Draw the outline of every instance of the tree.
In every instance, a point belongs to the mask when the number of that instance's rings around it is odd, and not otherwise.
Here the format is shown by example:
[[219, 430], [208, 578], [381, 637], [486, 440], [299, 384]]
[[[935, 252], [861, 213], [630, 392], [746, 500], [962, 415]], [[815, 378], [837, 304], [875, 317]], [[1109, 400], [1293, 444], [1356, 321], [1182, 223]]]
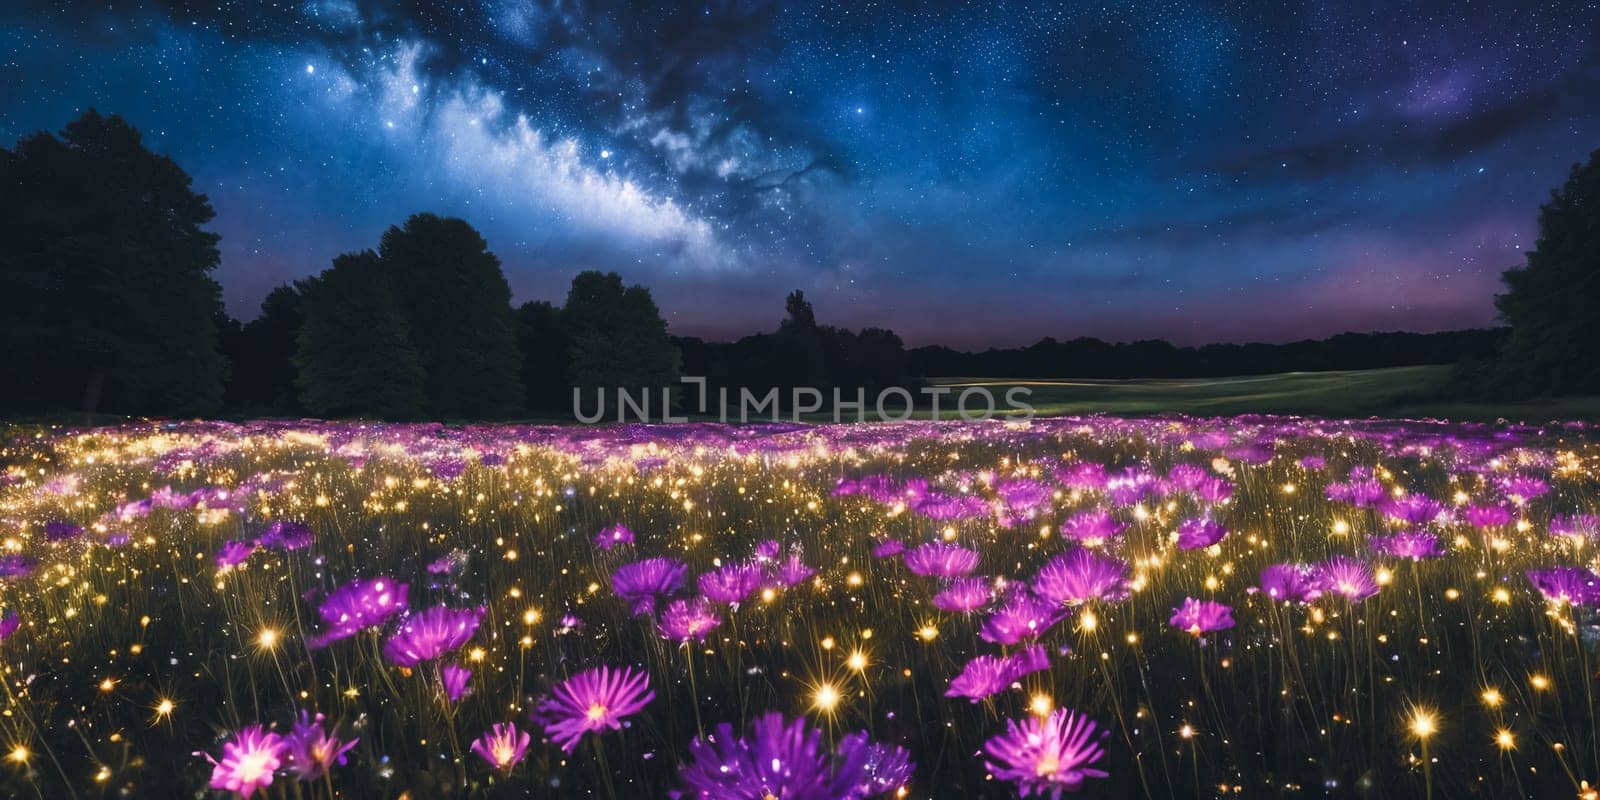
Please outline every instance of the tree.
[[652, 389], [677, 386], [681, 355], [667, 334], [666, 325], [648, 289], [638, 285], [625, 288], [619, 274], [585, 270], [573, 279], [562, 314], [569, 339], [569, 379], [572, 386], [587, 389]]
[[226, 399], [230, 407], [280, 413], [294, 413], [299, 410], [296, 396], [294, 358], [297, 334], [303, 319], [301, 290], [297, 284], [286, 284], [273, 289], [262, 302], [259, 316], [243, 326], [236, 336], [234, 346], [227, 349], [233, 368], [233, 375], [228, 387]]
[[568, 376], [570, 342], [563, 323], [562, 311], [548, 301], [526, 302], [517, 310], [518, 326], [518, 344], [523, 356], [522, 379], [526, 389], [526, 405], [531, 410], [545, 412], [563, 412], [571, 407], [571, 392]]
[[131, 413], [200, 413], [220, 408], [228, 368], [219, 347], [220, 289], [210, 274], [219, 265], [218, 236], [202, 227], [215, 216], [206, 196], [193, 191], [191, 179], [175, 162], [144, 147], [140, 133], [120, 117], [90, 110], [55, 135], [43, 131], [21, 139], [14, 150], [0, 150], [0, 327], [5, 344], [0, 360], [1, 402], [16, 410], [35, 411], [75, 407]]
[[1550, 201], [1540, 208], [1540, 236], [1523, 266], [1509, 269], [1501, 277], [1508, 291], [1496, 297], [1496, 307], [1512, 330], [1498, 360], [1497, 377], [1501, 387], [1524, 395], [1600, 391], [1600, 150], [1594, 151], [1585, 165], [1574, 165], [1564, 186], [1553, 192]]
[[321, 416], [371, 415], [391, 419], [411, 419], [421, 417], [426, 400], [426, 372], [410, 336], [409, 325], [391, 284], [390, 275], [375, 252], [367, 251], [339, 256], [328, 271], [300, 283], [302, 321], [297, 336], [297, 348], [293, 358], [300, 402], [306, 410]]
[[392, 227], [383, 235], [378, 252], [409, 325], [411, 336], [426, 372], [427, 410], [436, 417], [487, 417], [507, 414], [523, 406], [524, 394], [510, 291], [498, 261], [481, 235], [464, 220], [417, 213], [400, 226]]

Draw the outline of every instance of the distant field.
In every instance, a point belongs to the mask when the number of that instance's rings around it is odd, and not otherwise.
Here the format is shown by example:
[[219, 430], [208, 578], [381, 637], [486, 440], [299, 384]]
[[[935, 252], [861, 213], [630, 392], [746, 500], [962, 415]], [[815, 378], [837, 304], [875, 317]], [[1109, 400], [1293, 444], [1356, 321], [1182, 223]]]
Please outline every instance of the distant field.
[[994, 379], [975, 377], [933, 378], [928, 383], [958, 389], [982, 385], [998, 392], [1017, 385], [1033, 390], [1029, 401], [1040, 415], [1108, 414], [1137, 415], [1171, 412], [1210, 415], [1261, 413], [1350, 417], [1380, 416], [1403, 417], [1437, 417], [1460, 420], [1511, 420], [1539, 422], [1555, 419], [1600, 419], [1600, 396], [1497, 404], [1456, 402], [1449, 395], [1450, 366], [1420, 366], [1358, 371], [1302, 372], [1255, 376], [1184, 379]]

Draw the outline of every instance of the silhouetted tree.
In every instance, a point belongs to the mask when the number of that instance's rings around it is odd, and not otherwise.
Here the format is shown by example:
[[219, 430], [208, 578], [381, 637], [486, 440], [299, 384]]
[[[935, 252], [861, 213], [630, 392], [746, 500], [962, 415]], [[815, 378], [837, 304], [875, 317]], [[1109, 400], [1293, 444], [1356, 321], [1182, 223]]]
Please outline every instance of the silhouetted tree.
[[286, 284], [273, 289], [261, 303], [259, 316], [242, 327], [232, 347], [225, 348], [233, 365], [233, 372], [227, 393], [228, 404], [234, 408], [289, 414], [299, 410], [296, 394], [293, 358], [296, 350], [296, 337], [302, 321], [301, 294], [297, 284]]
[[637, 285], [625, 287], [619, 274], [585, 270], [574, 278], [561, 314], [569, 340], [569, 380], [571, 385], [585, 389], [618, 387], [632, 389], [676, 386], [680, 373], [680, 353], [667, 334], [666, 326], [647, 288]]
[[1540, 233], [1535, 248], [1526, 254], [1526, 265], [1507, 270], [1501, 277], [1508, 290], [1496, 298], [1496, 307], [1512, 330], [1499, 360], [1498, 376], [1501, 386], [1518, 393], [1541, 394], [1600, 390], [1600, 150], [1596, 150], [1584, 165], [1574, 165], [1566, 182], [1540, 210]]
[[215, 215], [206, 197], [193, 191], [190, 178], [175, 162], [144, 147], [140, 133], [120, 117], [90, 110], [55, 135], [42, 132], [21, 139], [14, 150], [0, 150], [0, 334], [6, 343], [0, 349], [0, 404], [19, 410], [35, 411], [74, 407], [157, 414], [206, 412], [220, 407], [228, 367], [219, 349], [217, 319], [222, 316], [219, 287], [209, 274], [219, 264], [218, 236], [202, 228]]
[[563, 413], [571, 408], [571, 391], [568, 376], [570, 341], [563, 323], [561, 311], [548, 301], [525, 302], [517, 311], [519, 347], [522, 353], [522, 379], [526, 389], [526, 405], [530, 410], [549, 413]]
[[300, 284], [302, 320], [297, 336], [297, 348], [293, 359], [300, 402], [305, 409], [320, 416], [370, 415], [390, 419], [409, 419], [421, 416], [426, 402], [426, 372], [410, 337], [408, 322], [391, 284], [391, 275], [374, 252], [366, 251], [336, 257], [332, 268]]
[[510, 291], [497, 258], [479, 233], [463, 220], [419, 213], [383, 235], [378, 252], [410, 326], [411, 337], [425, 367], [429, 414], [439, 417], [479, 417], [503, 415], [521, 407], [525, 399], [521, 379], [522, 359], [517, 346]]

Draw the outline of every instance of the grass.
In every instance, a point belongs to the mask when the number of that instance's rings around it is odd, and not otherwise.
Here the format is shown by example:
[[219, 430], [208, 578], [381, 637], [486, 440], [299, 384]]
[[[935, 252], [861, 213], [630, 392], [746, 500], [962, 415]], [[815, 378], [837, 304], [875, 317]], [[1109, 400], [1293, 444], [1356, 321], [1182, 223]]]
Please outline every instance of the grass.
[[1459, 401], [1451, 398], [1450, 365], [1436, 365], [1353, 371], [1297, 372], [1255, 376], [1184, 379], [996, 379], [976, 377], [934, 378], [929, 383], [955, 390], [984, 386], [1000, 397], [1011, 387], [1027, 387], [1032, 393], [1028, 400], [1039, 415], [1052, 416], [1102, 413], [1124, 416], [1176, 413], [1220, 416], [1259, 413], [1353, 418], [1375, 416], [1414, 418], [1430, 417], [1466, 421], [1493, 421], [1499, 419], [1535, 423], [1558, 419], [1600, 419], [1600, 396], [1492, 403]]

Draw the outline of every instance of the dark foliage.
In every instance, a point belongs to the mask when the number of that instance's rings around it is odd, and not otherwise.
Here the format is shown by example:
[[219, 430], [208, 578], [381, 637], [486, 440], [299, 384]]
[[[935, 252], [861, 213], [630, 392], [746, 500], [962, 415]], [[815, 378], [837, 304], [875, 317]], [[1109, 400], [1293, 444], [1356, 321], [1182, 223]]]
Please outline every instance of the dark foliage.
[[638, 285], [625, 287], [619, 274], [585, 270], [573, 279], [561, 317], [568, 342], [568, 381], [571, 386], [587, 389], [635, 389], [677, 386], [680, 373], [680, 353], [666, 332], [666, 326], [648, 289]]
[[0, 149], [0, 331], [6, 343], [0, 350], [0, 408], [27, 413], [74, 408], [129, 413], [205, 413], [220, 409], [228, 367], [219, 348], [220, 289], [209, 273], [219, 265], [218, 236], [202, 228], [215, 215], [206, 197], [191, 190], [191, 178], [173, 161], [144, 147], [140, 133], [118, 116], [103, 116], [92, 110], [67, 125], [58, 135], [42, 132], [23, 138], [12, 151]]
[[413, 419], [421, 416], [425, 407], [427, 374], [417, 348], [413, 345], [409, 325], [392, 285], [391, 274], [376, 253], [366, 251], [337, 257], [332, 268], [300, 284], [302, 320], [297, 336], [297, 349], [293, 358], [300, 401], [307, 411], [320, 416], [375, 416], [390, 419]]
[[480, 234], [463, 220], [419, 213], [383, 234], [378, 253], [406, 317], [426, 375], [428, 414], [441, 418], [456, 417], [476, 418], [502, 416], [520, 409], [525, 401], [510, 291], [498, 261]]
[[1586, 164], [1574, 166], [1566, 182], [1540, 210], [1540, 233], [1535, 248], [1526, 254], [1526, 263], [1502, 274], [1507, 291], [1496, 298], [1496, 306], [1512, 331], [1493, 369], [1484, 371], [1497, 393], [1519, 395], [1600, 392], [1600, 150], [1594, 151]]
[[564, 327], [561, 309], [546, 301], [525, 302], [517, 311], [518, 342], [522, 355], [522, 379], [526, 389], [526, 405], [529, 410], [537, 413], [565, 415], [571, 407], [572, 395], [568, 378], [570, 340]]
[[300, 284], [287, 284], [273, 289], [262, 302], [259, 316], [225, 338], [225, 350], [234, 369], [225, 397], [229, 407], [243, 411], [283, 415], [296, 414], [301, 410], [294, 390], [295, 374], [293, 359], [296, 349], [296, 337], [303, 318]]
[[1158, 339], [1118, 344], [1086, 337], [1063, 342], [1048, 338], [1026, 347], [965, 353], [938, 346], [917, 348], [909, 352], [911, 373], [926, 376], [1129, 378], [1176, 378], [1263, 374], [1297, 371], [1351, 370], [1429, 364], [1446, 364], [1491, 353], [1505, 333], [1498, 330], [1481, 329], [1425, 334], [1400, 332], [1340, 334], [1325, 340], [1308, 340], [1279, 344], [1215, 344], [1183, 348]]

